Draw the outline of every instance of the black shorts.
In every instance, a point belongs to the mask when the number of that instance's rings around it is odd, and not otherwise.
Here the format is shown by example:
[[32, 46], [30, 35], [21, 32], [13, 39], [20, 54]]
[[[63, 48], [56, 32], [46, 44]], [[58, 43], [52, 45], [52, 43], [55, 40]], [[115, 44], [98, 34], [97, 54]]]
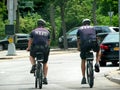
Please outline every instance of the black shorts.
[[100, 48], [97, 42], [91, 42], [89, 43], [85, 42], [80, 45], [81, 51], [80, 55], [81, 59], [85, 59], [84, 60], [86, 59], [86, 52], [90, 52], [88, 51], [93, 50], [95, 52], [99, 52]]
[[32, 45], [30, 51], [30, 57], [31, 55], [34, 59], [36, 56], [36, 52], [42, 52], [44, 56], [44, 58], [43, 63], [47, 63], [48, 62], [48, 58], [50, 50], [51, 49], [47, 46], [48, 47], [37, 45]]

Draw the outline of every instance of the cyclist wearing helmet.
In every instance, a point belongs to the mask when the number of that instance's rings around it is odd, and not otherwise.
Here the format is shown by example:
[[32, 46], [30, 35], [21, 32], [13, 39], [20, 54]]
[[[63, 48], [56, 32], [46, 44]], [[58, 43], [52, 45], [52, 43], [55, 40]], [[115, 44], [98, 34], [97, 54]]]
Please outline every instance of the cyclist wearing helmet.
[[47, 79], [48, 65], [47, 64], [50, 48], [49, 49], [50, 43], [50, 33], [45, 27], [46, 23], [43, 19], [39, 19], [37, 22], [38, 27], [36, 29], [32, 30], [32, 32], [30, 34], [30, 38], [28, 42], [28, 46], [27, 51], [31, 50], [30, 51], [30, 61], [32, 65], [32, 69], [31, 67], [30, 73], [34, 73], [35, 71], [35, 65], [36, 67], [35, 62], [35, 52], [40, 51], [42, 51], [44, 54], [43, 68], [44, 76], [43, 82], [44, 84], [48, 84]]
[[[96, 32], [93, 27], [94, 26], [90, 26], [91, 21], [89, 20], [91, 19], [84, 19], [82, 22], [83, 25], [78, 29], [77, 34], [77, 44], [78, 50], [80, 50], [81, 51], [80, 56], [82, 60], [81, 63], [82, 76], [83, 76], [81, 83], [82, 84], [86, 84], [85, 71], [85, 64], [86, 56], [86, 52], [90, 51], [92, 49], [95, 53], [96, 51], [96, 58], [95, 71], [98, 72], [100, 71], [99, 67], [100, 53], [100, 48], [97, 42]], [[97, 43], [92, 43], [94, 41]]]

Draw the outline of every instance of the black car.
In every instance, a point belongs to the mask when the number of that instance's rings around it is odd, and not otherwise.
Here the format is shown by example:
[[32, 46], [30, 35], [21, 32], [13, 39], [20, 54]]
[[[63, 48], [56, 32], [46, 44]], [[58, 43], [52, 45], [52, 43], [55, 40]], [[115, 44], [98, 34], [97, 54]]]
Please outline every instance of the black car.
[[[74, 48], [72, 47], [76, 48], [77, 46], [77, 39], [76, 34], [79, 28], [80, 27], [76, 27], [74, 28], [73, 28], [66, 33], [67, 38], [68, 48]], [[100, 43], [108, 33], [112, 32], [116, 32], [114, 29], [107, 26], [94, 26], [95, 29], [98, 37], [100, 38]], [[59, 37], [58, 44], [59, 44], [59, 48], [64, 48], [63, 41], [64, 43], [64, 36], [60, 36], [62, 37]]]
[[[14, 36], [14, 41], [16, 49], [19, 49], [23, 50], [27, 48], [29, 38], [29, 34], [18, 33], [14, 35], [15, 37]], [[8, 49], [9, 40], [8, 42], [8, 40], [9, 36], [7, 36], [2, 40], [0, 40], [0, 50], [4, 50]]]
[[[79, 27], [75, 27], [73, 28], [66, 33], [67, 39], [68, 47], [77, 47], [77, 42], [76, 44], [77, 39], [76, 34], [78, 30]], [[64, 44], [64, 36], [60, 36], [62, 37], [59, 37], [58, 44], [59, 42], [59, 48], [63, 48], [64, 47], [63, 42]]]
[[101, 50], [101, 58], [100, 65], [102, 66], [106, 66], [107, 61], [108, 62], [112, 62], [113, 65], [116, 65], [119, 60], [119, 32], [114, 32], [116, 33], [110, 33], [105, 37], [100, 46]]

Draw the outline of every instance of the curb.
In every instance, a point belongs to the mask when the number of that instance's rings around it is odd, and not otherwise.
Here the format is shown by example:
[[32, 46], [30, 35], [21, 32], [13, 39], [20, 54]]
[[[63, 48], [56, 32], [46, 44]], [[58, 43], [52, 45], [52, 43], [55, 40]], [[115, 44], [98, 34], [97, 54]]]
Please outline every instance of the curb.
[[112, 71], [104, 75], [107, 79], [118, 84], [120, 84], [120, 70], [114, 70], [116, 71]]
[[[8, 56], [4, 54], [1, 58], [0, 56], [0, 60], [5, 59], [9, 59], [20, 58], [29, 57], [29, 52], [24, 53], [26, 52], [24, 51], [17, 51], [17, 54], [13, 56]], [[71, 49], [65, 50], [55, 49], [51, 49], [50, 54], [51, 55], [61, 54], [70, 53], [74, 53], [79, 52], [75, 49]], [[3, 52], [3, 53], [7, 53], [5, 52], [7, 51]]]

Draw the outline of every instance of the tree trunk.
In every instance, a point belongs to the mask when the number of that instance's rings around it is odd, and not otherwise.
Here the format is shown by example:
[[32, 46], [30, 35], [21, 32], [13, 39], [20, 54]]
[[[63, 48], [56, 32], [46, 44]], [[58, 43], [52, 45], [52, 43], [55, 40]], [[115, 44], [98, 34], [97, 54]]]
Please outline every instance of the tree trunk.
[[51, 2], [50, 9], [50, 18], [52, 29], [52, 39], [55, 40], [56, 36], [55, 34], [56, 30], [55, 20], [54, 11], [54, 6]]
[[65, 16], [64, 14], [65, 10], [65, 2], [63, 2], [62, 4], [61, 2], [60, 8], [61, 12], [61, 16], [62, 24], [61, 22], [62, 27], [61, 25], [63, 31], [64, 41], [64, 49], [68, 49], [67, 40], [66, 34], [66, 30], [65, 19], [64, 20]]
[[93, 11], [92, 9], [93, 17], [93, 21], [94, 25], [97, 25], [96, 16], [96, 0], [94, 0], [93, 3]]

